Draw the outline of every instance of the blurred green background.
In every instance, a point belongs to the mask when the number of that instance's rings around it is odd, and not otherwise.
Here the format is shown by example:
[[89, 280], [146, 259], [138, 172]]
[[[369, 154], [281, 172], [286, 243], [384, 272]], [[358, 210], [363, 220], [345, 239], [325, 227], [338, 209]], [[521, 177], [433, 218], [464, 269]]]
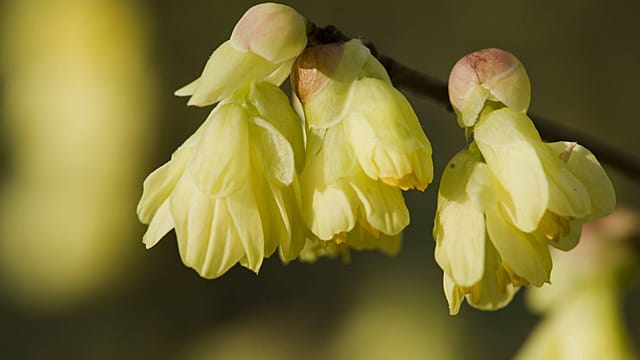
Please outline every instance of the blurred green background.
[[[137, 222], [135, 210], [145, 176], [164, 162], [204, 119], [211, 109], [187, 108], [185, 99], [173, 97], [173, 91], [198, 76], [213, 49], [228, 38], [236, 21], [255, 1], [4, 0], [0, 4], [0, 181], [0, 357], [6, 359], [448, 359], [510, 359], [539, 319], [525, 309], [522, 291], [507, 309], [491, 313], [476, 311], [465, 305], [458, 317], [450, 317], [441, 287], [442, 273], [433, 260], [432, 221], [436, 204], [437, 180], [423, 193], [412, 191], [405, 194], [412, 217], [400, 255], [391, 258], [376, 252], [354, 254], [351, 265], [332, 260], [284, 265], [275, 257], [265, 262], [258, 277], [238, 265], [218, 280], [204, 280], [181, 264], [173, 232], [151, 250], [145, 250], [141, 240], [145, 227]], [[593, 136], [631, 154], [639, 155], [640, 81], [639, 2], [634, 0], [506, 1], [389, 1], [374, 5], [369, 1], [285, 1], [318, 25], [334, 24], [351, 36], [361, 36], [376, 44], [380, 52], [445, 81], [452, 66], [463, 55], [488, 46], [510, 50], [524, 63], [532, 83], [532, 111]], [[453, 114], [430, 100], [407, 93], [433, 145], [437, 179], [449, 158], [465, 144]], [[640, 283], [635, 279], [625, 294], [625, 321], [636, 348], [640, 345]], [[620, 203], [640, 208], [640, 189], [636, 180], [608, 167]]]

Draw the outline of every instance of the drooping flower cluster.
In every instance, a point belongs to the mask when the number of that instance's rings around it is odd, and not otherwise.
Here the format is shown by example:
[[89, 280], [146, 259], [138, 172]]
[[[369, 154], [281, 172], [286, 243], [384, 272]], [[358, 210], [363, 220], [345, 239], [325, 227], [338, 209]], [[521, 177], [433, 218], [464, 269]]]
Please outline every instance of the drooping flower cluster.
[[[219, 277], [237, 262], [257, 273], [263, 261], [278, 249], [284, 262], [298, 258], [309, 262], [322, 255], [348, 255], [349, 249], [380, 249], [389, 253], [396, 253], [400, 244], [400, 233], [409, 224], [409, 216], [400, 189], [416, 188], [424, 190], [432, 178], [431, 147], [406, 99], [392, 86], [384, 68], [359, 40], [307, 48], [307, 21], [291, 7], [266, 2], [249, 9], [236, 25], [229, 40], [216, 49], [207, 63], [201, 77], [176, 92], [180, 96], [190, 96], [189, 104], [200, 106], [217, 104], [205, 122], [173, 155], [170, 161], [152, 173], [145, 181], [143, 194], [138, 207], [139, 218], [150, 225], [143, 240], [149, 249], [174, 228], [182, 261], [206, 278]], [[297, 115], [279, 86], [290, 75], [300, 111]]]
[[300, 102], [307, 129], [306, 165], [301, 175], [302, 217], [312, 233], [322, 240], [344, 243], [356, 248], [384, 248], [388, 237], [396, 237], [409, 224], [409, 213], [405, 205], [400, 189], [418, 188], [423, 191], [432, 179], [431, 146], [421, 129], [417, 118], [406, 99], [392, 86], [383, 67], [359, 40], [337, 43], [319, 46], [305, 50], [294, 64], [292, 75], [293, 88]]
[[449, 88], [451, 101], [458, 117], [458, 123], [472, 133], [474, 141], [451, 160], [444, 171], [438, 196], [438, 207], [434, 228], [436, 260], [444, 272], [444, 289], [452, 314], [456, 314], [464, 297], [472, 306], [482, 309], [496, 309], [508, 304], [519, 286], [540, 286], [549, 281], [552, 264], [548, 245], [567, 251], [577, 244], [582, 223], [606, 215], [615, 207], [615, 195], [610, 180], [591, 152], [578, 144], [567, 142], [544, 143], [526, 113], [530, 92], [529, 82], [523, 67], [513, 55], [499, 49], [486, 49], [466, 56], [455, 65], [451, 73]]

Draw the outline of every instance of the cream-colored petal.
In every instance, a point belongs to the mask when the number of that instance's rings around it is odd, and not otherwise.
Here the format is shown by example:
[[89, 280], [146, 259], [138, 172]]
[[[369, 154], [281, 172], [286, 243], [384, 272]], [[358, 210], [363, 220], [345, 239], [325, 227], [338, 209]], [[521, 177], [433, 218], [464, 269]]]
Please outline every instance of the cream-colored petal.
[[614, 188], [608, 176], [593, 154], [586, 148], [578, 144], [562, 142], [546, 144], [552, 148], [554, 153], [561, 153], [569, 146], [575, 146], [571, 152], [567, 162], [567, 167], [576, 178], [584, 185], [589, 196], [591, 206], [590, 213], [584, 220], [591, 220], [609, 214], [615, 206], [616, 202], [616, 197]]
[[389, 84], [392, 84], [388, 74], [384, 66], [380, 62], [377, 58], [372, 55], [369, 55], [363, 67], [362, 72], [362, 77], [369, 77], [379, 79]]
[[479, 85], [478, 85], [469, 90], [466, 96], [466, 100], [463, 107], [458, 110], [455, 106], [454, 108], [459, 126], [463, 128], [471, 127], [476, 123], [481, 112], [487, 100], [491, 95], [490, 91]]
[[151, 222], [154, 216], [162, 204], [167, 200], [174, 188], [176, 183], [182, 174], [190, 156], [193, 151], [197, 136], [190, 137], [181, 147], [176, 150], [172, 156], [171, 160], [166, 163], [147, 176], [143, 184], [143, 193], [137, 207], [137, 213], [140, 221], [147, 224]]
[[299, 201], [300, 193], [298, 179], [294, 178], [292, 185], [281, 188], [279, 193], [274, 192], [279, 216], [282, 220], [283, 225], [286, 226], [287, 237], [283, 231], [278, 239], [280, 247], [280, 256], [283, 261], [287, 262], [296, 259], [306, 242], [306, 238], [305, 233], [307, 230], [304, 225], [301, 214]]
[[491, 112], [481, 118], [475, 127], [474, 138], [487, 164], [508, 195], [507, 199], [502, 199], [504, 207], [512, 223], [521, 230], [525, 232], [530, 232], [535, 230], [549, 203], [549, 186], [546, 174], [537, 153], [537, 148], [542, 143], [532, 121], [524, 115], [508, 108], [503, 108]]
[[185, 171], [194, 179], [194, 184], [201, 192], [210, 196], [225, 196], [237, 190], [250, 175], [250, 152], [248, 126], [250, 119], [248, 113], [238, 104], [220, 104], [207, 119], [202, 129], [202, 137], [193, 153]]
[[506, 264], [519, 276], [527, 280], [531, 285], [540, 286], [549, 281], [552, 264], [550, 254], [548, 249], [546, 243], [537, 240], [531, 235], [523, 232], [519, 230], [507, 221], [497, 208], [496, 211], [486, 212], [486, 220], [487, 232], [492, 243]]
[[294, 156], [292, 147], [285, 137], [273, 126], [268, 122], [259, 118], [254, 118], [252, 123], [249, 127], [252, 164], [270, 181], [277, 181], [282, 185], [290, 185], [296, 172], [294, 161]]
[[195, 269], [200, 275], [206, 278], [215, 278], [222, 275], [242, 258], [245, 254], [242, 244], [238, 238], [237, 230], [232, 222], [227, 203], [225, 199], [216, 199], [199, 192], [189, 177], [185, 176], [178, 183], [170, 203], [171, 214], [174, 220], [180, 255], [184, 264]]
[[174, 92], [174, 95], [179, 97], [190, 96], [194, 93], [198, 85], [200, 78], [197, 78], [188, 84], [178, 89]]
[[[279, 86], [283, 84], [286, 79], [290, 76], [292, 65], [296, 58], [292, 58], [290, 59], [278, 64], [278, 67], [270, 74], [263, 79], [263, 81]], [[260, 80], [259, 78], [255, 80]]]
[[333, 126], [340, 122], [349, 111], [349, 105], [352, 95], [354, 82], [347, 83], [335, 81], [329, 81], [326, 86], [311, 97], [304, 103], [304, 113], [308, 126], [315, 128], [328, 128]]
[[354, 175], [358, 173], [357, 163], [345, 141], [341, 126], [326, 129], [309, 131], [305, 167], [301, 175], [301, 202], [303, 219], [305, 223], [315, 235], [324, 240], [332, 239], [336, 235], [350, 231], [355, 225], [360, 205], [360, 201], [350, 184]]
[[583, 184], [573, 175], [560, 157], [561, 152], [553, 151], [549, 146], [542, 144], [538, 149], [538, 154], [541, 160], [549, 181], [549, 202], [548, 209], [557, 215], [576, 218], [582, 218], [588, 215], [591, 209], [591, 204], [588, 192]]
[[148, 249], [154, 246], [170, 231], [174, 228], [173, 219], [169, 210], [169, 198], [158, 208], [151, 221], [148, 228], [143, 237], [143, 242]]
[[264, 195], [255, 193], [255, 187], [247, 186], [240, 191], [230, 196], [226, 199], [228, 206], [230, 217], [230, 223], [226, 226], [233, 226], [236, 231], [245, 253], [247, 264], [242, 265], [257, 273], [261, 266], [265, 256], [265, 243], [263, 225], [263, 220], [259, 211], [257, 197]]
[[466, 187], [466, 195], [483, 211], [490, 211], [496, 208], [501, 191], [499, 183], [497, 182], [487, 164], [480, 162], [476, 162], [472, 164], [473, 170], [469, 177]]
[[474, 173], [477, 157], [467, 150], [463, 150], [454, 156], [446, 166], [441, 182], [441, 186], [438, 196], [438, 206], [434, 223], [433, 235], [436, 241], [435, 256], [436, 261], [443, 270], [457, 284], [464, 286], [471, 286], [480, 280], [484, 272], [485, 230], [484, 215], [479, 204], [467, 195], [468, 182]]
[[341, 126], [338, 126], [326, 129], [310, 129], [307, 133], [308, 140], [307, 144], [305, 166], [303, 173], [306, 176], [315, 178], [322, 183], [329, 184], [335, 181], [342, 180], [349, 178], [361, 170], [345, 138], [344, 132]]
[[251, 86], [250, 92], [248, 98], [251, 104], [255, 107], [261, 118], [268, 122], [280, 132], [289, 143], [292, 148], [295, 159], [296, 168], [300, 173], [304, 164], [304, 136], [301, 122], [293, 110], [285, 93], [275, 85], [264, 82], [254, 82]]
[[518, 288], [513, 286], [510, 282], [509, 275], [506, 270], [502, 267], [500, 257], [496, 250], [490, 242], [486, 242], [485, 257], [485, 273], [481, 281], [472, 287], [466, 297], [470, 306], [482, 310], [496, 310], [504, 307], [510, 303]]
[[464, 299], [464, 295], [460, 289], [452, 279], [445, 272], [443, 275], [443, 287], [444, 291], [449, 307], [449, 315], [458, 315], [462, 302]]
[[449, 201], [440, 196], [438, 203], [438, 210], [434, 227], [434, 236], [436, 240], [435, 257], [436, 261], [441, 268], [452, 277], [457, 284], [464, 286], [471, 286], [482, 278], [484, 270], [485, 227], [483, 211], [468, 199], [466, 202]]
[[387, 235], [398, 235], [409, 223], [409, 212], [405, 205], [403, 196], [400, 190], [389, 186], [378, 181], [371, 180], [362, 173], [352, 179], [351, 185], [359, 199], [367, 222], [375, 229]]
[[[423, 189], [431, 182], [433, 175], [433, 168], [431, 160], [431, 146], [420, 125], [418, 119], [410, 105], [404, 96], [389, 84], [381, 80], [373, 78], [365, 78], [357, 81], [354, 90], [350, 110], [345, 119], [344, 126], [354, 152], [366, 174], [373, 179], [380, 179], [384, 180], [402, 179], [410, 176], [414, 178], [410, 187], [416, 187]], [[414, 156], [418, 151], [422, 156]]]
[[242, 86], [247, 82], [253, 80], [262, 80], [266, 78], [278, 68], [279, 64], [274, 64], [259, 56], [251, 52], [244, 52], [234, 49], [228, 41], [219, 46], [211, 56], [207, 63], [199, 80], [196, 88], [188, 103], [189, 105], [204, 106], [210, 105], [230, 96], [233, 92]]
[[323, 240], [330, 240], [335, 236], [350, 231], [356, 224], [359, 201], [355, 193], [346, 181], [336, 182], [330, 185], [321, 187], [314, 184], [310, 179], [306, 179], [303, 172], [302, 183], [302, 215], [305, 223], [314, 234]]

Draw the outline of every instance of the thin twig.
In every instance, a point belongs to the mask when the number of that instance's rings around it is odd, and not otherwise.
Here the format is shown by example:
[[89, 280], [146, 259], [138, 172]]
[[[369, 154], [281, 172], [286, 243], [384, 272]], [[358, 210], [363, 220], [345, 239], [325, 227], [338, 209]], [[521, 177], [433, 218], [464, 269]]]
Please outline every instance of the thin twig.
[[[528, 115], [534, 121], [544, 141], [575, 141], [589, 149], [597, 156], [599, 160], [621, 171], [636, 180], [640, 180], [640, 159], [636, 156], [612, 147], [604, 142], [575, 129], [559, 125], [556, 121], [533, 114]], [[364, 41], [364, 43], [385, 67], [392, 81], [395, 86], [429, 98], [446, 107], [449, 111], [453, 111], [449, 101], [447, 83], [408, 67], [388, 56], [379, 53], [374, 44]], [[336, 27], [331, 25], [322, 28], [310, 23], [308, 35], [309, 39], [309, 46], [314, 46], [352, 39], [343, 33]]]

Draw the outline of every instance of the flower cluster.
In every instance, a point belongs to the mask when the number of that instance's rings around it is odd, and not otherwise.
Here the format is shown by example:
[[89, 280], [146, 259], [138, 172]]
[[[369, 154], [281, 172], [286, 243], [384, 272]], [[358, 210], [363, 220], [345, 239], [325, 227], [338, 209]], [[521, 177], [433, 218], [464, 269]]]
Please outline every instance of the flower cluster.
[[[230, 39], [215, 50], [199, 78], [175, 93], [180, 96], [190, 96], [189, 105], [206, 106], [217, 103], [207, 120], [173, 155], [171, 160], [148, 176], [138, 208], [139, 220], [150, 225], [142, 240], [149, 249], [174, 228], [182, 261], [205, 278], [219, 277], [237, 262], [257, 273], [264, 259], [279, 250], [280, 258], [286, 262], [299, 258], [310, 262], [323, 255], [349, 255], [349, 249], [379, 249], [389, 253], [396, 253], [400, 244], [400, 233], [409, 224], [409, 214], [400, 191], [415, 188], [424, 190], [432, 179], [431, 147], [409, 103], [392, 85], [384, 68], [359, 40], [307, 47], [307, 21], [291, 7], [266, 2], [250, 8], [236, 25]], [[297, 113], [279, 87], [290, 74]]]
[[615, 195], [610, 180], [592, 153], [577, 143], [567, 142], [544, 143], [526, 113], [530, 95], [529, 81], [521, 63], [510, 53], [496, 49], [486, 49], [466, 56], [455, 65], [451, 73], [449, 88], [451, 101], [458, 117], [458, 123], [473, 135], [473, 140], [468, 147], [454, 156], [444, 171], [438, 195], [438, 207], [434, 227], [436, 260], [444, 272], [444, 289], [452, 314], [456, 314], [464, 298], [474, 307], [482, 309], [496, 309], [508, 304], [519, 287], [529, 285], [540, 286], [549, 281], [552, 263], [548, 245], [567, 251], [577, 244], [582, 223], [608, 214], [615, 205]]

